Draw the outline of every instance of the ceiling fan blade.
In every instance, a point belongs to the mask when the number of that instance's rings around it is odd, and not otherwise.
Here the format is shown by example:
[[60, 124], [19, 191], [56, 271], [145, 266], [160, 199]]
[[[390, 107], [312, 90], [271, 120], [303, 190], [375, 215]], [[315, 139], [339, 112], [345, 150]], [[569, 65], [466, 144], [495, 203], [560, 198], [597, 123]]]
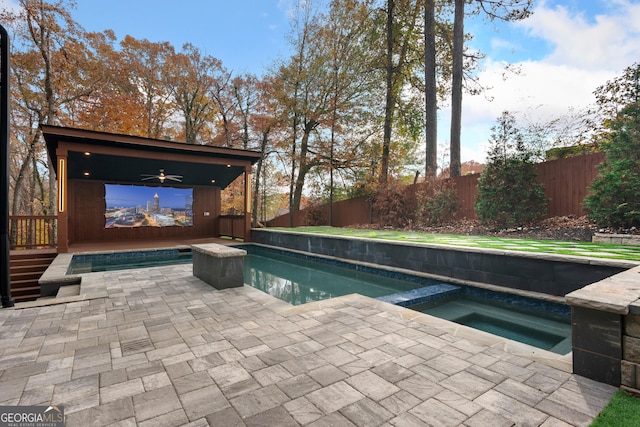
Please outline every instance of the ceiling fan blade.
[[161, 183], [165, 180], [170, 180], [178, 182], [182, 182], [183, 175], [168, 175], [164, 173], [164, 169], [160, 169], [160, 173], [158, 174], [140, 174], [141, 178], [141, 181], [151, 180], [158, 179]]

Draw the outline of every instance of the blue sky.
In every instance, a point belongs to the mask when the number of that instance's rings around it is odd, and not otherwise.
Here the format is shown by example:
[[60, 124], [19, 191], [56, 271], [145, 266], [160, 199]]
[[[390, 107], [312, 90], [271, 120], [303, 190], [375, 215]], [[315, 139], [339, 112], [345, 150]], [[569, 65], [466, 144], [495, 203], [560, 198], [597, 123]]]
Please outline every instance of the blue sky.
[[77, 7], [73, 14], [74, 18], [87, 30], [94, 31], [113, 29], [119, 40], [127, 35], [156, 42], [161, 41], [168, 41], [179, 51], [183, 44], [189, 42], [204, 52], [219, 59], [228, 70], [238, 73], [248, 72], [260, 75], [287, 49], [286, 35], [289, 29], [289, 23], [287, 15], [288, 2], [273, 0], [184, 0], [180, 2], [164, 0], [77, 0]]
[[[480, 82], [488, 89], [484, 95], [464, 96], [462, 124], [462, 160], [484, 161], [491, 128], [502, 111], [506, 110], [526, 115], [532, 120], [545, 121], [567, 113], [571, 109], [584, 109], [594, 102], [593, 91], [607, 81], [621, 74], [623, 69], [640, 60], [640, 0], [535, 0], [533, 16], [517, 23], [491, 23], [479, 18], [466, 20], [465, 30], [475, 36], [468, 46], [482, 51], [486, 56], [478, 73]], [[87, 30], [100, 31], [111, 28], [119, 39], [128, 34], [136, 38], [154, 41], [168, 41], [178, 49], [186, 42], [219, 59], [227, 69], [236, 73], [250, 72], [261, 76], [276, 60], [288, 57], [287, 35], [289, 31], [288, 13], [295, 0], [185, 0], [179, 2], [164, 0], [77, 0], [77, 8], [73, 13], [74, 18]], [[443, 148], [449, 145], [449, 107], [443, 103], [439, 112], [439, 143]], [[519, 74], [505, 73], [506, 63], [514, 64]], [[18, 0], [0, 0], [0, 5], [14, 3]]]

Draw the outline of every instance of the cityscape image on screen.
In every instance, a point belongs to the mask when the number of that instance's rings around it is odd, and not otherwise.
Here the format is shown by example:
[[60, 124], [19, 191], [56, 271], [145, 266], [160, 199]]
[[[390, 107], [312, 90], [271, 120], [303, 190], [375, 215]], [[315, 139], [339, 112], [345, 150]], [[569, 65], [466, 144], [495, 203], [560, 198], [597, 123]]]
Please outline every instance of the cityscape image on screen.
[[193, 226], [193, 188], [158, 187], [131, 185], [105, 184], [105, 228], [138, 227]]

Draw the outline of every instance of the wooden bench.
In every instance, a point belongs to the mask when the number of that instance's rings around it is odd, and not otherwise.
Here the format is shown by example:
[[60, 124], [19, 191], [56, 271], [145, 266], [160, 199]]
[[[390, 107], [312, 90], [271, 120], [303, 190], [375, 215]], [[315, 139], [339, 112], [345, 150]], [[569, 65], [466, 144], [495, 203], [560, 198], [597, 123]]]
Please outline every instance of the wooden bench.
[[199, 244], [191, 245], [193, 256], [193, 275], [204, 281], [216, 289], [223, 289], [235, 287], [242, 287], [244, 284], [244, 259], [247, 251], [227, 246], [211, 243], [209, 244]]

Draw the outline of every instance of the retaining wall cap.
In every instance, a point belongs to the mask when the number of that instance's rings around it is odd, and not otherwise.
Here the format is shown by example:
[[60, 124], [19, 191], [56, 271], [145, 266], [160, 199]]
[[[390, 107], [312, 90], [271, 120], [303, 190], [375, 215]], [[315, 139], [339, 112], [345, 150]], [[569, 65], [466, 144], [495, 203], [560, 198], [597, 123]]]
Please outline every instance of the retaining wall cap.
[[440, 249], [457, 252], [478, 253], [489, 255], [507, 256], [525, 258], [538, 259], [555, 262], [568, 262], [578, 264], [586, 264], [597, 265], [620, 268], [632, 268], [640, 264], [640, 262], [633, 261], [560, 254], [555, 254], [540, 252], [533, 252], [464, 246], [459, 246], [447, 244], [390, 240], [379, 238], [360, 237], [317, 233], [308, 233], [294, 230], [251, 229], [259, 233], [287, 234], [292, 235], [303, 236], [309, 238], [320, 238], [372, 242], [380, 244], [409, 247], [416, 247]]
[[213, 243], [207, 244], [197, 244], [191, 245], [192, 250], [210, 256], [217, 258], [235, 257], [244, 256], [248, 253], [245, 250], [217, 244]]
[[604, 243], [636, 246], [640, 245], [640, 235], [622, 234], [595, 233], [594, 233], [592, 237], [592, 242], [599, 243]]
[[568, 304], [581, 307], [622, 314], [628, 314], [630, 305], [635, 303], [640, 297], [640, 266], [617, 274], [579, 289], [566, 295], [566, 300]]

